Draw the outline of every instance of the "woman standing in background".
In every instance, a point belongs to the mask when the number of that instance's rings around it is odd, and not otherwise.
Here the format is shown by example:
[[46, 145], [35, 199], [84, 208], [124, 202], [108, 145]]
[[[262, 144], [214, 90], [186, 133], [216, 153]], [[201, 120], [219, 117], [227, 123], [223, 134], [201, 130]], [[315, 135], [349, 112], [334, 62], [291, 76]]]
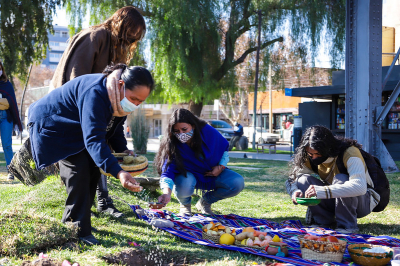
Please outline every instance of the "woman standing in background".
[[[13, 128], [18, 131], [22, 132], [22, 125], [19, 117], [19, 113], [15, 95], [14, 89], [8, 78], [2, 62], [0, 60], [0, 128], [1, 140], [6, 162], [7, 170], [13, 156], [12, 143], [12, 136]], [[8, 173], [8, 179], [13, 180], [14, 178], [13, 174]]]

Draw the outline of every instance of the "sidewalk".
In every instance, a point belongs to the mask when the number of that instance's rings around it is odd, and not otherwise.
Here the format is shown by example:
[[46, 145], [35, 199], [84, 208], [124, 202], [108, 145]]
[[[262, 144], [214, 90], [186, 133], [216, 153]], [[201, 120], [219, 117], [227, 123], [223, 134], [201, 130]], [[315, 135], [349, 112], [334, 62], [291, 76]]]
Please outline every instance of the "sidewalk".
[[[246, 154], [247, 158], [252, 159], [271, 160], [290, 161], [291, 159], [290, 154], [277, 154], [261, 153], [234, 151], [230, 151], [228, 155], [232, 158], [244, 158], [244, 154]], [[156, 153], [158, 151], [160, 142], [158, 138], [152, 138], [148, 140], [147, 151], [152, 152]], [[13, 152], [18, 152], [22, 145], [20, 139], [13, 135], [12, 140], [13, 145], [12, 146]], [[277, 150], [287, 150], [290, 148], [286, 145], [277, 145]], [[132, 138], [127, 138], [128, 145], [128, 149], [133, 149]], [[0, 146], [0, 152], [4, 152], [2, 146]], [[24, 138], [22, 142], [23, 143], [26, 138]]]

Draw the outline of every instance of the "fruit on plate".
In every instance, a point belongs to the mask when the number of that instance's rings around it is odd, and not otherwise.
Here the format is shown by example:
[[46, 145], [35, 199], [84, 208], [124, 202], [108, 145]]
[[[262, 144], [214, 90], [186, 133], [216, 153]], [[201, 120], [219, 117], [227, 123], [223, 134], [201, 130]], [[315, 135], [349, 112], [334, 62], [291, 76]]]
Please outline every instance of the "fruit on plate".
[[328, 236], [327, 239], [328, 242], [339, 242], [337, 238], [334, 236]]
[[254, 234], [255, 229], [251, 227], [247, 227], [245, 228], [244, 228], [242, 232], [253, 232]]
[[278, 235], [274, 235], [273, 239], [272, 237], [272, 242], [282, 242], [279, 236]]
[[304, 239], [313, 240], [318, 240], [319, 237], [314, 235], [306, 234], [304, 237]]
[[243, 232], [241, 233], [237, 235], [236, 234], [236, 238], [235, 236], [236, 240], [241, 241], [244, 239], [250, 238], [250, 239], [254, 240], [255, 237], [254, 236], [253, 232]]
[[224, 234], [229, 234], [233, 236], [237, 235], [236, 234], [235, 229], [232, 229], [232, 230], [228, 227], [224, 226], [220, 223], [218, 223], [210, 222], [210, 223], [203, 226], [202, 230], [208, 235], [220, 236]]
[[225, 233], [223, 234], [222, 234], [219, 240], [219, 241], [220, 244], [233, 245], [235, 241], [234, 235], [233, 237], [231, 234]]

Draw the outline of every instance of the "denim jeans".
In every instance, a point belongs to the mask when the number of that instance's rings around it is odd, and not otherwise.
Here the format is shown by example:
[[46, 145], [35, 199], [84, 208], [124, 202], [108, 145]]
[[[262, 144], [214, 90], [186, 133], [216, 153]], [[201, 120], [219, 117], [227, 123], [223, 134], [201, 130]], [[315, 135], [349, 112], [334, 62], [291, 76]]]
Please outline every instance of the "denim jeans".
[[[216, 177], [215, 184], [215, 189], [211, 191], [206, 192], [203, 197], [206, 202], [210, 204], [214, 203], [220, 200], [235, 196], [243, 190], [244, 186], [244, 180], [242, 176], [235, 172], [229, 169], [225, 169], [220, 175]], [[173, 191], [178, 200], [182, 205], [186, 205], [191, 203], [191, 197], [195, 189], [196, 179], [192, 173], [187, 172], [187, 178], [183, 175], [179, 175], [175, 177]]]
[[12, 142], [12, 138], [13, 122], [8, 122], [7, 119], [7, 112], [4, 110], [0, 110], [0, 130], [2, 146], [4, 151], [7, 168], [10, 163], [13, 157]]

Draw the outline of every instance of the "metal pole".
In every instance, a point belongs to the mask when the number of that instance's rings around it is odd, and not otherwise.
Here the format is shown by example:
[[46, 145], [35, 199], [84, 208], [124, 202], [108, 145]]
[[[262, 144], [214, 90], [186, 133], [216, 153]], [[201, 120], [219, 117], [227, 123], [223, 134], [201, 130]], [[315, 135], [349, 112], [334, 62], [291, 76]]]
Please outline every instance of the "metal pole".
[[269, 132], [272, 133], [273, 133], [272, 125], [273, 121], [272, 101], [272, 84], [271, 71], [272, 73], [271, 67], [271, 63], [269, 66], [268, 76], [269, 88]]
[[[263, 123], [262, 116], [262, 102], [260, 105], [260, 137], [262, 138]], [[261, 144], [265, 144], [263, 143], [258, 143]]]
[[[24, 88], [23, 93], [21, 98], [20, 109], [20, 117], [21, 123], [22, 125], [24, 120], [23, 117], [23, 103], [24, 97], [29, 80], [32, 68], [32, 64], [31, 63], [29, 70], [26, 82]], [[20, 134], [20, 139], [22, 145], [22, 131]]]
[[256, 127], [256, 119], [257, 109], [256, 111], [257, 105], [257, 94], [258, 84], [259, 64], [259, 59], [261, 40], [261, 12], [260, 10], [256, 13], [258, 13], [258, 42], [257, 46], [256, 63], [256, 73], [255, 80], [254, 99], [253, 118], [253, 137], [252, 148], [255, 149]]

